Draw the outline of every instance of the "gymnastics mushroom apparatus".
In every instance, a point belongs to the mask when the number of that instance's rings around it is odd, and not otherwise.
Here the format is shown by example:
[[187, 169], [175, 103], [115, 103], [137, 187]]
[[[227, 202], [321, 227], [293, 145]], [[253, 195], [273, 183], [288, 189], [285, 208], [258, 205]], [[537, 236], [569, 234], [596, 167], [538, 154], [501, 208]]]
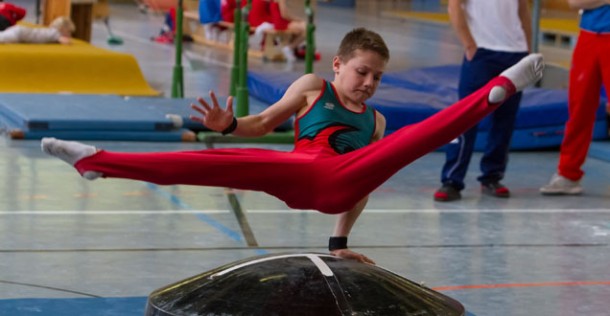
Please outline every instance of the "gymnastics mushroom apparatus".
[[465, 315], [465, 309], [458, 301], [425, 287], [378, 266], [348, 260], [325, 254], [311, 253], [290, 253], [286, 254], [263, 255], [234, 262], [153, 291], [148, 298], [145, 316], [193, 315], [289, 315], [293, 316], [306, 315], [322, 315], [326, 316], [343, 315]]

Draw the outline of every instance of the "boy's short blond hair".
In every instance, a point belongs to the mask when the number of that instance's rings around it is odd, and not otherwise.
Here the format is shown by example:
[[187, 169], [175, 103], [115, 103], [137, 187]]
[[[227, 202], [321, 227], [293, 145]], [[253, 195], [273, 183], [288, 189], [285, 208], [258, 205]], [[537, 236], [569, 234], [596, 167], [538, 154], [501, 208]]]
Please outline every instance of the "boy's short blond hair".
[[371, 51], [378, 53], [386, 62], [389, 60], [390, 56], [389, 50], [383, 38], [376, 32], [363, 28], [356, 28], [345, 35], [338, 49], [337, 55], [345, 62], [352, 58], [357, 49]]
[[49, 25], [49, 27], [54, 28], [60, 31], [63, 30], [70, 31], [68, 32], [73, 33], [75, 30], [75, 25], [69, 18], [62, 16], [54, 19]]

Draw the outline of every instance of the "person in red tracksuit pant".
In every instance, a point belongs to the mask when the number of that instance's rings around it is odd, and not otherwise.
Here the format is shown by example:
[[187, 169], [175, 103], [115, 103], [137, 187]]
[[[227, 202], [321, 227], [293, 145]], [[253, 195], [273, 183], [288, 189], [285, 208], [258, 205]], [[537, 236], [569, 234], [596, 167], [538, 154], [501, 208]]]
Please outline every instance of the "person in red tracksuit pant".
[[581, 194], [583, 190], [580, 181], [584, 175], [583, 167], [592, 138], [596, 114], [600, 101], [600, 94], [603, 83], [606, 91], [610, 96], [610, 0], [568, 0], [571, 7], [582, 10], [578, 40], [573, 52], [572, 63], [570, 71], [568, 91], [568, 108], [569, 118], [566, 123], [563, 140], [561, 146], [558, 167], [548, 184], [541, 187], [540, 192], [544, 195], [574, 195]]
[[368, 200], [368, 195], [406, 165], [452, 140], [499, 107], [507, 98], [541, 78], [544, 65], [541, 54], [530, 55], [492, 80], [479, 90], [446, 109], [421, 122], [407, 126], [383, 138], [386, 122], [384, 117], [365, 102], [373, 95], [379, 85], [389, 59], [389, 50], [380, 35], [367, 29], [359, 28], [351, 31], [344, 37], [332, 62], [334, 80], [329, 82], [314, 74], [305, 74], [290, 85], [281, 99], [260, 113], [234, 118], [231, 96], [225, 108], [220, 107], [214, 94], [210, 93], [212, 104], [199, 97], [199, 104], [190, 105], [199, 114], [190, 118], [212, 130], [239, 136], [259, 137], [271, 132], [290, 117], [295, 116], [295, 146], [291, 152], [257, 148], [230, 148], [177, 152], [137, 153], [123, 153], [101, 150], [86, 144], [43, 137], [41, 144], [42, 150], [74, 166], [84, 178], [91, 180], [101, 177], [133, 179], [166, 185], [175, 184], [227, 187], [245, 190], [263, 191], [282, 200], [290, 207], [296, 209], [313, 209], [325, 213], [338, 215], [333, 234], [329, 241], [329, 250], [333, 255], [374, 264], [371, 259], [348, 248], [347, 237]]
[[8, 3], [0, 2], [0, 32], [6, 29], [9, 27], [15, 25], [19, 21], [24, 18], [26, 14], [26, 10], [24, 8]]

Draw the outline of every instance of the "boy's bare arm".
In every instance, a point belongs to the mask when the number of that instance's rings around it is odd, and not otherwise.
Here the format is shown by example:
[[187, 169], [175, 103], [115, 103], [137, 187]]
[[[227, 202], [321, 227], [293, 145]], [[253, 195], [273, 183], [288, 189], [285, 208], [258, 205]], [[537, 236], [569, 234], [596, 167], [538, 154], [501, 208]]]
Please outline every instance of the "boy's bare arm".
[[238, 127], [233, 134], [240, 136], [262, 136], [272, 131], [281, 124], [310, 105], [319, 94], [323, 86], [323, 82], [321, 78], [312, 74], [308, 74], [302, 76], [290, 85], [280, 100], [263, 111], [260, 114], [247, 116], [238, 119]]
[[528, 47], [528, 52], [531, 52], [532, 34], [532, 19], [529, 7], [529, 0], [519, 0], [519, 13], [518, 13], [526, 39]]
[[[341, 236], [348, 237], [353, 226], [364, 209], [368, 201], [368, 196], [360, 201], [352, 210], [339, 214], [337, 217], [333, 233], [333, 236]], [[362, 254], [353, 251], [348, 248], [342, 249], [332, 250], [330, 254], [347, 259], [350, 259], [365, 263], [376, 264], [373, 260]], [[377, 141], [384, 137], [386, 126], [386, 119], [382, 114], [376, 111], [376, 122], [375, 131], [370, 143], [372, 143]]]
[[375, 130], [371, 143], [375, 142], [383, 138], [385, 133], [386, 127], [386, 120], [384, 116], [376, 110], [376, 125]]
[[468, 26], [465, 13], [462, 7], [463, 0], [449, 0], [448, 5], [448, 12], [451, 24], [453, 28], [457, 34], [464, 47], [465, 51], [466, 58], [471, 61], [477, 49], [477, 44], [472, 35]]
[[[359, 201], [351, 210], [337, 215], [335, 225], [332, 236], [337, 237], [348, 237], [354, 224], [364, 209], [368, 201], [368, 196]], [[355, 252], [348, 248], [341, 249], [330, 250], [331, 254], [342, 258], [354, 260], [364, 263], [376, 264], [373, 260], [362, 254]]]
[[[313, 95], [317, 96], [322, 87], [322, 79], [312, 74], [308, 74], [301, 77], [294, 82], [287, 90], [283, 97], [277, 102], [269, 107], [261, 113], [237, 118], [237, 127], [230, 133], [237, 136], [254, 137], [262, 136], [272, 131], [300, 110], [308, 105], [308, 99]], [[198, 116], [192, 115], [191, 119], [201, 123], [212, 130], [222, 132], [231, 126], [234, 117], [232, 101], [231, 97], [228, 98], [225, 108], [220, 107], [214, 94], [211, 91], [210, 96], [211, 104], [207, 102], [203, 98], [199, 98], [199, 104], [192, 104], [191, 107], [201, 114]]]

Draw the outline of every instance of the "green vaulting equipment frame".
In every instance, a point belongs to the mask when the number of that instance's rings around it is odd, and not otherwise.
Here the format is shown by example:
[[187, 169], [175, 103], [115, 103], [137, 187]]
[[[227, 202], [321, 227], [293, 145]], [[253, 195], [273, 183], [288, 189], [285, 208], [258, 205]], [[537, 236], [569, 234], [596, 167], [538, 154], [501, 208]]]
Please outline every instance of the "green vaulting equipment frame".
[[[236, 104], [234, 108], [236, 117], [242, 117], [249, 114], [249, 92], [247, 86], [248, 56], [248, 48], [250, 28], [248, 20], [248, 16], [250, 12], [252, 0], [248, 0], [247, 5], [242, 8], [236, 7], [234, 17], [234, 40], [233, 63], [231, 71], [231, 78], [230, 95], [234, 96]], [[211, 147], [213, 143], [256, 143], [289, 144], [294, 141], [294, 131], [288, 131], [286, 132], [276, 132], [260, 137], [255, 138], [249, 137], [240, 137], [229, 135], [224, 136], [214, 132], [200, 132], [197, 138]], [[314, 18], [314, 14], [310, 0], [305, 0], [305, 13], [307, 17], [306, 42], [305, 69], [305, 73], [312, 73], [315, 50], [315, 44], [314, 35], [315, 31]]]
[[176, 10], [176, 32], [174, 40], [175, 48], [175, 64], [173, 70], [172, 91], [171, 98], [184, 98], [183, 66], [182, 68], [182, 53], [183, 31], [183, 0], [178, 0], [178, 4]]

